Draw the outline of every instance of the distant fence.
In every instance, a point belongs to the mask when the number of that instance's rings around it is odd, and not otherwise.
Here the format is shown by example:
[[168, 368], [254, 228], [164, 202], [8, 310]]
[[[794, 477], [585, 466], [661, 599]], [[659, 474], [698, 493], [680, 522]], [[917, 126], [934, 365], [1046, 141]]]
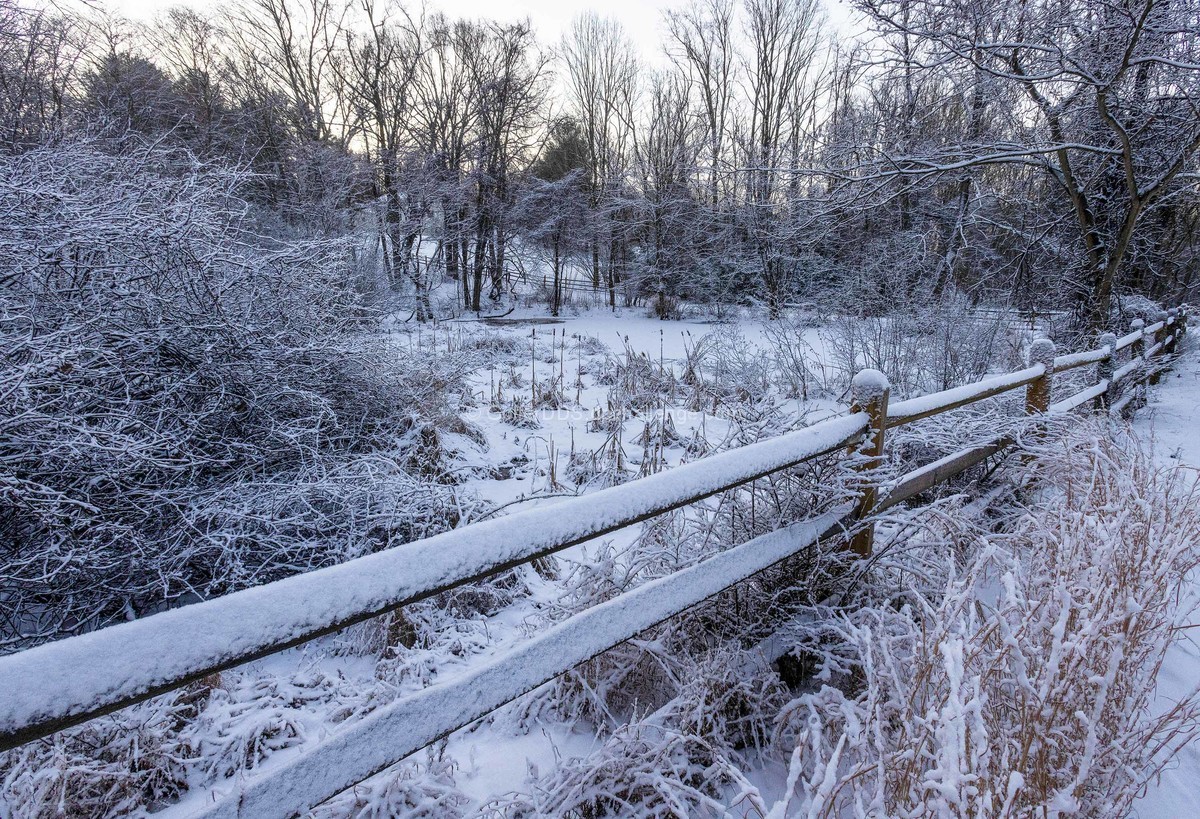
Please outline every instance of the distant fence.
[[[806, 428], [574, 499], [475, 524], [338, 565], [0, 657], [0, 750], [7, 750], [207, 677], [679, 508], [811, 460], [850, 449], [861, 453], [860, 469], [871, 470], [885, 455], [886, 431], [1023, 388], [1026, 414], [1041, 418], [1086, 408], [1119, 414], [1137, 405], [1143, 381], [1155, 384], [1186, 330], [1186, 310], [1173, 310], [1148, 327], [1137, 321], [1126, 336], [1102, 335], [1098, 349], [1058, 356], [1049, 340], [1034, 341], [1026, 369], [911, 400], [889, 403], [889, 386], [881, 374], [866, 370], [854, 378], [852, 412]], [[455, 678], [401, 698], [336, 731], [324, 741], [238, 784], [229, 796], [198, 809], [193, 816], [262, 818], [295, 816], [612, 647], [825, 540], [846, 539], [858, 554], [870, 555], [874, 533], [870, 516], [913, 498], [1015, 444], [1004, 436], [955, 452], [885, 485], [872, 483], [866, 470], [859, 498], [816, 517], [758, 537], [574, 615]], [[1054, 374], [1095, 365], [1095, 384], [1052, 403]]]

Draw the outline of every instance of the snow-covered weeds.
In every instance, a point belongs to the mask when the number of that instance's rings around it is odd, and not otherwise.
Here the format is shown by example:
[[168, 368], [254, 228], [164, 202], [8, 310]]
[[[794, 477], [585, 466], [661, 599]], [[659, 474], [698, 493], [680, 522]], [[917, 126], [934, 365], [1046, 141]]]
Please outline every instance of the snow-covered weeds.
[[808, 650], [823, 654], [820, 689], [797, 698], [782, 712], [780, 728], [791, 754], [790, 795], [771, 815], [988, 817], [1066, 814], [1124, 817], [1139, 790], [1195, 730], [1199, 704], [1195, 695], [1164, 711], [1150, 709], [1156, 673], [1186, 611], [1179, 610], [1181, 585], [1200, 559], [1200, 512], [1195, 489], [1177, 471], [1160, 469], [1136, 442], [1112, 443], [1103, 432], [1087, 429], [1043, 452], [1031, 474], [1037, 481], [1032, 498], [999, 533], [984, 536], [961, 570], [951, 576], [939, 596], [912, 592], [904, 605], [868, 606], [821, 619]]
[[867, 367], [883, 371], [891, 381], [894, 397], [907, 397], [941, 390], [978, 380], [993, 367], [1007, 369], [1018, 363], [1012, 359], [1020, 350], [1019, 341], [1009, 341], [1006, 322], [1001, 314], [976, 314], [964, 300], [951, 298], [939, 303], [895, 311], [886, 315], [862, 317], [846, 316], [835, 319], [821, 334], [830, 363], [840, 374], [840, 383], [845, 386], [858, 370]]

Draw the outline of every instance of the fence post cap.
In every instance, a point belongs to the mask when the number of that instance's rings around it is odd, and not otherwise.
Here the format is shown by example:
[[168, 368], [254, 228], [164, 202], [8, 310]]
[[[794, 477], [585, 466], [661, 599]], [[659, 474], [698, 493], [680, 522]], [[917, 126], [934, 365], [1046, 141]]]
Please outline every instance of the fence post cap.
[[1107, 332], [1100, 335], [1098, 342], [1100, 346], [1108, 348], [1110, 355], [1114, 350], [1118, 340], [1115, 334], [1110, 332]]
[[1029, 345], [1028, 356], [1029, 365], [1044, 364], [1048, 369], [1052, 367], [1056, 353], [1056, 348], [1054, 342], [1048, 338], [1043, 337], [1036, 339]]
[[1144, 329], [1145, 325], [1145, 321], [1140, 318], [1136, 318], [1131, 322], [1130, 326], [1131, 330], [1140, 330]]
[[877, 369], [868, 368], [859, 371], [852, 379], [851, 392], [853, 399], [857, 404], [865, 404], [881, 396], [890, 389], [890, 382], [886, 375]]

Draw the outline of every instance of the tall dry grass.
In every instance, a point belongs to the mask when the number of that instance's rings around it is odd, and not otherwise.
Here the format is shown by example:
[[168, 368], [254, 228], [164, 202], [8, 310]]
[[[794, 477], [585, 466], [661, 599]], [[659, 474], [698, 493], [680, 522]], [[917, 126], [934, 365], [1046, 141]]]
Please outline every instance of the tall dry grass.
[[792, 749], [787, 798], [775, 804], [770, 816], [879, 817], [1126, 816], [1140, 791], [1196, 731], [1200, 705], [1196, 693], [1176, 703], [1155, 702], [1155, 678], [1190, 609], [1187, 590], [1200, 555], [1200, 508], [1195, 483], [1178, 469], [1160, 467], [1142, 444], [1128, 436], [1115, 443], [1104, 430], [1085, 428], [1043, 451], [1032, 466], [1026, 504], [995, 533], [983, 536], [978, 549], [936, 599], [919, 595], [903, 607], [877, 606], [848, 612], [813, 630], [815, 652], [826, 646], [825, 685], [792, 701], [781, 717], [781, 735]]

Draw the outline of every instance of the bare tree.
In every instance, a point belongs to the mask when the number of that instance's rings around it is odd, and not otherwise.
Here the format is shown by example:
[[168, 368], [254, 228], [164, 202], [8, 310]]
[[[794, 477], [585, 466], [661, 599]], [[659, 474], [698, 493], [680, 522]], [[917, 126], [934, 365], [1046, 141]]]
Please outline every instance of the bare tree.
[[419, 64], [409, 127], [409, 137], [415, 150], [427, 156], [431, 172], [436, 182], [435, 200], [440, 219], [439, 251], [447, 276], [461, 281], [462, 306], [471, 308], [470, 247], [469, 237], [470, 201], [465, 177], [469, 160], [468, 153], [478, 111], [472, 106], [469, 68], [466, 56], [476, 42], [474, 25], [466, 22], [451, 23], [444, 16], [434, 15], [428, 23], [427, 45]]
[[311, 142], [347, 144], [350, 121], [334, 68], [338, 37], [343, 28], [345, 9], [336, 5], [334, 0], [254, 0], [230, 11], [228, 28], [236, 55], [236, 67], [245, 83], [259, 85], [266, 94], [280, 94], [286, 97], [293, 126], [301, 138]]
[[700, 202], [702, 192], [692, 190], [696, 167], [704, 150], [692, 100], [692, 87], [685, 77], [674, 72], [652, 74], [647, 97], [648, 109], [635, 146], [639, 182], [638, 237], [642, 248], [633, 274], [637, 295], [652, 298], [656, 315], [663, 318], [675, 315], [677, 300], [686, 293], [694, 294], [699, 290], [692, 281], [702, 253], [704, 220]]
[[1086, 328], [1094, 332], [1108, 321], [1114, 295], [1146, 239], [1145, 233], [1156, 212], [1177, 207], [1196, 190], [1195, 158], [1200, 146], [1200, 24], [1195, 3], [1143, 0], [1131, 4], [1096, 0], [1075, 3], [1041, 2], [1013, 5], [958, 0], [948, 3], [867, 1], [860, 4], [882, 31], [917, 39], [927, 56], [906, 60], [905, 71], [937, 72], [955, 82], [966, 76], [990, 88], [1017, 90], [1023, 101], [1009, 110], [1005, 125], [980, 142], [977, 131], [948, 141], [940, 150], [918, 156], [888, 155], [873, 174], [921, 176], [952, 173], [969, 166], [1009, 164], [1045, 175], [1063, 206], [1049, 215], [1047, 230], [1072, 230], [1075, 247], [1074, 299]]
[[422, 28], [402, 9], [382, 8], [373, 0], [362, 0], [362, 32], [343, 31], [344, 51], [334, 65], [353, 114], [357, 133], [375, 172], [375, 198], [382, 206], [380, 237], [388, 280], [395, 291], [405, 282], [414, 288], [417, 321], [425, 321], [432, 317], [425, 274], [414, 252], [428, 205], [420, 187], [403, 173], [406, 166], [421, 169], [422, 159], [406, 154], [406, 139], [415, 93], [418, 66], [423, 56]]
[[[632, 45], [618, 23], [589, 12], [576, 18], [561, 47], [566, 72], [572, 110], [580, 125], [588, 152], [588, 183], [593, 211], [598, 217], [610, 192], [619, 187], [625, 170], [631, 145], [633, 110], [635, 104], [637, 66]], [[619, 274], [615, 268], [622, 252], [612, 227], [603, 225], [596, 219], [596, 234], [592, 238], [592, 283], [597, 289], [601, 283], [601, 254], [603, 249], [609, 258], [603, 270], [609, 293], [610, 306], [615, 307], [615, 289]]]
[[709, 203], [715, 208], [721, 199], [720, 184], [722, 171], [730, 165], [726, 152], [734, 94], [735, 70], [734, 14], [735, 8], [733, 0], [697, 0], [694, 4], [680, 11], [669, 12], [667, 18], [671, 41], [669, 48], [671, 55], [697, 89], [705, 118], [709, 168], [708, 189]]
[[72, 101], [72, 88], [81, 70], [81, 58], [85, 45], [79, 21], [48, 9], [30, 10], [11, 0], [0, 0], [0, 144], [4, 150], [13, 151], [31, 147], [41, 140], [60, 133], [67, 123]]
[[814, 98], [806, 86], [814, 81], [818, 50], [823, 43], [821, 14], [816, 0], [746, 0], [744, 28], [750, 44], [744, 67], [749, 117], [741, 140], [747, 192], [746, 217], [754, 251], [758, 258], [767, 302], [772, 318], [780, 314], [792, 268], [787, 258], [784, 236], [786, 229], [778, 219], [780, 168], [793, 167], [806, 114], [799, 106]]

